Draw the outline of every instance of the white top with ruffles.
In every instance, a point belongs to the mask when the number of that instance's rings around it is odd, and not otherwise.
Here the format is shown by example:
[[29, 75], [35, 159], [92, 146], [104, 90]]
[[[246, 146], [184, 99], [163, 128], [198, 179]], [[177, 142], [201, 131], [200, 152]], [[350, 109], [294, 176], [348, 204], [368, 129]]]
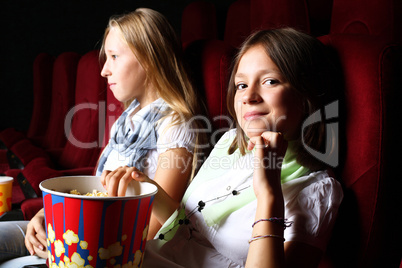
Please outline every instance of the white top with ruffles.
[[[189, 219], [191, 223], [181, 225], [172, 239], [168, 241], [156, 239], [147, 242], [143, 267], [244, 267], [246, 260], [249, 246], [248, 241], [251, 237], [252, 231], [252, 225], [255, 219], [257, 201], [256, 199], [230, 214], [219, 223], [208, 226], [201, 212], [196, 212]], [[330, 176], [327, 171], [317, 171], [282, 184], [283, 193], [285, 201], [285, 217], [294, 224], [286, 229], [283, 236], [287, 241], [299, 241], [316, 247], [324, 251], [329, 240], [332, 229], [343, 194], [340, 183]], [[226, 160], [222, 160], [222, 151], [227, 149], [235, 134], [235, 130], [231, 130], [224, 134], [200, 170], [193, 183], [200, 180], [196, 189], [189, 194], [185, 206], [186, 214], [196, 208], [200, 200], [206, 201], [227, 194], [234, 190], [241, 190], [252, 186], [253, 165], [248, 161], [252, 161], [253, 153], [249, 153], [244, 156], [240, 156], [237, 161], [231, 164]], [[227, 198], [237, 198], [229, 194], [227, 197], [214, 200], [207, 203], [206, 207], [220, 202]], [[165, 224], [164, 227], [169, 225], [178, 215], [180, 211], [176, 211]], [[204, 178], [203, 175], [219, 174], [216, 179]], [[221, 153], [216, 153], [219, 146]]]

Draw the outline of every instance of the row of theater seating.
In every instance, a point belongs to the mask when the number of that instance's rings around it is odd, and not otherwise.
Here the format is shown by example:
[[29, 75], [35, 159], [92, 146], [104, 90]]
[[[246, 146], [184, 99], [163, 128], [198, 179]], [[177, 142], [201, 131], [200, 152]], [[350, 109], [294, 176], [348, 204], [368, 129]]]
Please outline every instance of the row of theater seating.
[[[227, 11], [224, 38], [219, 39], [215, 7], [212, 3], [205, 1], [193, 1], [183, 11], [181, 37], [186, 56], [200, 95], [204, 100], [213, 129], [222, 131], [229, 126], [230, 120], [227, 116], [226, 101], [226, 91], [230, 64], [236, 49], [248, 34], [257, 29], [290, 26], [312, 33], [312, 22], [330, 20], [329, 32], [317, 37], [337, 54], [342, 72], [341, 78], [344, 86], [340, 93], [338, 114], [329, 119], [328, 124], [338, 124], [340, 147], [339, 165], [335, 169], [344, 188], [345, 196], [328, 250], [319, 267], [398, 267], [401, 260], [402, 247], [398, 240], [402, 237], [398, 226], [394, 226], [392, 216], [400, 213], [399, 200], [393, 168], [399, 165], [395, 156], [402, 148], [396, 127], [398, 118], [398, 108], [401, 102], [402, 62], [401, 31], [402, 25], [399, 21], [402, 5], [400, 1], [387, 0], [367, 2], [363, 0], [329, 0], [325, 1], [309, 0], [235, 0]], [[97, 59], [97, 51], [92, 51], [82, 56], [72, 53], [63, 53], [55, 59], [45, 54], [40, 54], [34, 64], [35, 80], [35, 110], [27, 137], [10, 129], [0, 132], [0, 138], [23, 163], [24, 168], [20, 170], [2, 166], [4, 172], [15, 177], [21, 172], [40, 196], [38, 185], [41, 180], [61, 175], [91, 174], [102, 147], [107, 139], [109, 126], [121, 112], [119, 104], [105, 87], [105, 82], [99, 75], [100, 69]], [[27, 220], [38, 210], [32, 203], [42, 201], [24, 200], [22, 192], [17, 192], [13, 201], [20, 204]], [[75, 109], [71, 129], [65, 133], [64, 120], [72, 113], [69, 109]], [[51, 112], [45, 110], [49, 101], [43, 98], [42, 90], [52, 91]], [[326, 13], [322, 19], [316, 7], [325, 5], [331, 11]], [[90, 148], [77, 147], [75, 141], [98, 144]], [[6, 158], [10, 151], [4, 150], [0, 153], [0, 158]], [[19, 189], [17, 181], [14, 188]]]

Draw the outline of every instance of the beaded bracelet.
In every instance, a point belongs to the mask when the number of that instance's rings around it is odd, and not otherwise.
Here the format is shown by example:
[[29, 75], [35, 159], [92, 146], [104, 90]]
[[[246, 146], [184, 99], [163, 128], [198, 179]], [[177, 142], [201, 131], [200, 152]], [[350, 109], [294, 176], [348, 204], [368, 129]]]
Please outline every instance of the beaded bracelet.
[[254, 222], [252, 226], [252, 228], [258, 223], [264, 221], [268, 221], [282, 225], [284, 229], [291, 226], [293, 222], [286, 219], [274, 217], [270, 217], [272, 218], [264, 219], [260, 219]]
[[281, 236], [277, 235], [262, 235], [260, 236], [255, 236], [253, 237], [249, 240], [248, 241], [249, 245], [252, 241], [253, 242], [260, 239], [267, 238], [278, 238], [283, 240], [284, 242], [285, 240], [286, 239]]

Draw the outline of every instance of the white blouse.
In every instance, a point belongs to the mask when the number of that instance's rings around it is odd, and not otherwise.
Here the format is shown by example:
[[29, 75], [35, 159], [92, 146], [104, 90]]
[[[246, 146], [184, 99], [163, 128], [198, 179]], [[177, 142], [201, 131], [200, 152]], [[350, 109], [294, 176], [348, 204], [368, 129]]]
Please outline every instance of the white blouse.
[[[156, 172], [159, 155], [170, 149], [179, 148], [184, 148], [189, 152], [193, 153], [196, 139], [196, 135], [188, 122], [170, 126], [174, 117], [170, 115], [163, 118], [157, 131], [158, 135], [157, 148], [149, 151], [141, 163], [143, 167], [143, 171], [149, 178], [153, 179]], [[104, 170], [112, 171], [122, 166], [127, 166], [130, 158], [121, 154], [116, 150], [112, 150], [107, 159], [104, 166]], [[115, 123], [110, 130], [112, 134], [115, 130]], [[141, 110], [135, 115], [141, 116]], [[129, 127], [135, 128], [134, 124]]]
[[[172, 240], [167, 242], [157, 239], [147, 242], [143, 267], [244, 267], [246, 260], [249, 246], [248, 241], [251, 237], [252, 231], [252, 225], [255, 219], [257, 201], [255, 200], [231, 213], [218, 224], [208, 226], [204, 219], [203, 214], [197, 211], [189, 217], [190, 223], [186, 225], [181, 225]], [[300, 241], [316, 247], [324, 251], [328, 242], [343, 194], [340, 184], [325, 171], [311, 173], [283, 184], [282, 186], [285, 202], [285, 218], [294, 222], [291, 227], [286, 228], [284, 235], [286, 241]], [[216, 168], [216, 179], [202, 178], [197, 175], [193, 182], [197, 181], [197, 188], [191, 192], [185, 204], [187, 214], [197, 207], [199, 201], [207, 201], [205, 208], [229, 198], [238, 198], [230, 194], [233, 190], [244, 191], [252, 186], [253, 168], [252, 164], [253, 154], [250, 153], [232, 160], [228, 159], [220, 162], [211, 158], [222, 158], [222, 156], [216, 157], [217, 153], [213, 151], [208, 159], [199, 172], [200, 176], [214, 174], [213, 170]], [[220, 147], [227, 151], [227, 145], [231, 143], [235, 133], [232, 129], [224, 135], [215, 147]], [[170, 222], [176, 218], [178, 212], [175, 212], [164, 226], [168, 226]]]

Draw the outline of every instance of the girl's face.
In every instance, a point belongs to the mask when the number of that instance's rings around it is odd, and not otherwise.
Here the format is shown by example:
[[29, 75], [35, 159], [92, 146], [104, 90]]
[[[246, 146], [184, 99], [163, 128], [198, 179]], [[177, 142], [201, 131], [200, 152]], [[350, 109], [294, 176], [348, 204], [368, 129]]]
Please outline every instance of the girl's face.
[[105, 46], [106, 61], [101, 72], [102, 77], [107, 78], [109, 87], [116, 99], [117, 99], [121, 102], [129, 101], [131, 99], [136, 98], [142, 107], [143, 107], [157, 99], [155, 90], [154, 90], [146, 84], [146, 73], [145, 71], [128, 45], [125, 41], [119, 29], [115, 27], [112, 27], [109, 32], [106, 38], [104, 48]]
[[256, 45], [248, 50], [241, 58], [239, 64], [235, 77], [236, 92], [234, 102], [237, 120], [245, 133], [248, 137], [258, 136], [267, 131], [281, 132], [287, 140], [297, 139], [300, 134], [300, 128], [303, 118], [303, 113], [301, 97], [292, 89], [290, 84], [285, 80], [278, 68], [267, 54], [262, 45]]

